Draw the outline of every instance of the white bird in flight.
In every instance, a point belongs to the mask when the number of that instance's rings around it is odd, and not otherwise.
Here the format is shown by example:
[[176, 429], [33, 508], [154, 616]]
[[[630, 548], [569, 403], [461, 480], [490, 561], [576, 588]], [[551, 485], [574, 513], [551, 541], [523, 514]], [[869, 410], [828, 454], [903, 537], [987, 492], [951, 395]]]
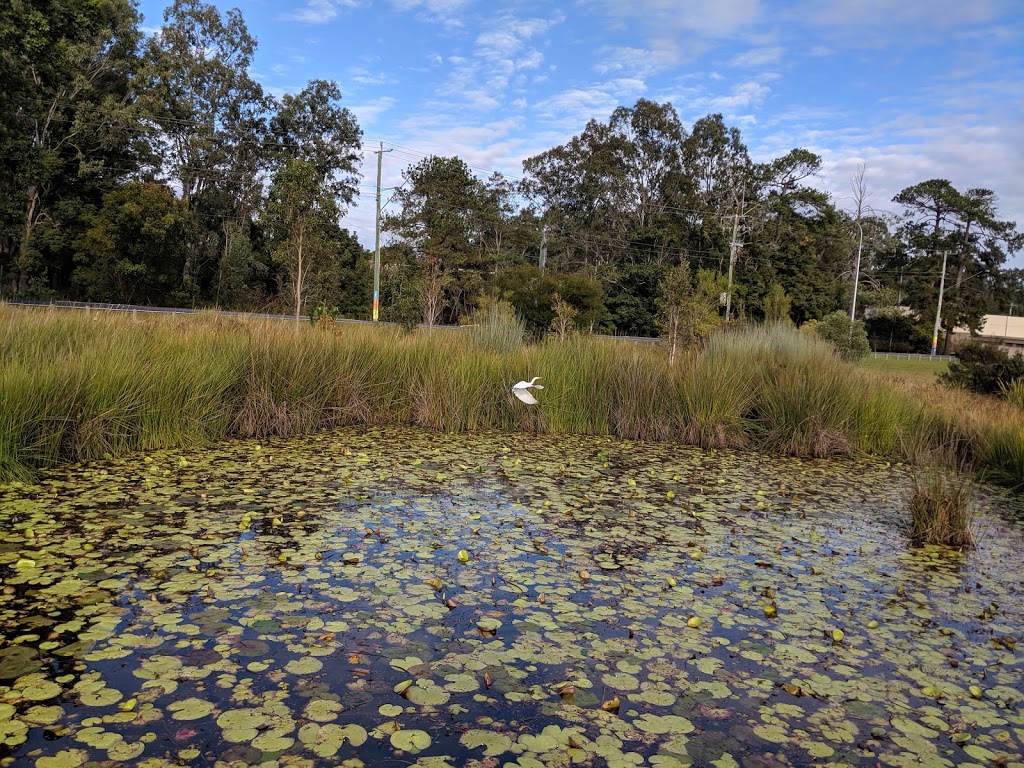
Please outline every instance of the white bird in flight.
[[538, 400], [529, 392], [529, 388], [543, 389], [542, 385], [535, 383], [541, 377], [537, 376], [529, 381], [521, 381], [515, 384], [512, 388], [512, 393], [523, 402], [527, 404], [537, 404]]

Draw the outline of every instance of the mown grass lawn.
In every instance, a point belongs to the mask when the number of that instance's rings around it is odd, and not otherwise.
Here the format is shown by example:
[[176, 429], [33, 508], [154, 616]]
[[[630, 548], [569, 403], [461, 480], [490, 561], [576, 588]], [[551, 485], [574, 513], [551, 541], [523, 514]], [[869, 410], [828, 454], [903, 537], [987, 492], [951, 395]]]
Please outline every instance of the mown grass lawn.
[[866, 372], [902, 378], [916, 384], [928, 384], [937, 382], [937, 375], [948, 369], [948, 361], [944, 359], [884, 357], [871, 355], [859, 364], [859, 368]]

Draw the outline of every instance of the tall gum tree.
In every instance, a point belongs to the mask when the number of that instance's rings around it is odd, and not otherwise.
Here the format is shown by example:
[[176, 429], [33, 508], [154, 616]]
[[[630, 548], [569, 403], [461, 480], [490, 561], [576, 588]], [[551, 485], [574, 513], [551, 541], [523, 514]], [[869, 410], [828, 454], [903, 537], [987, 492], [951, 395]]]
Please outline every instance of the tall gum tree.
[[[191, 212], [198, 213], [205, 202], [213, 208], [213, 220], [230, 221], [229, 214], [246, 215], [259, 197], [266, 158], [263, 149], [266, 114], [271, 104], [249, 72], [256, 45], [238, 9], [228, 10], [223, 16], [214, 5], [195, 0], [177, 0], [164, 11], [164, 26], [148, 40], [144, 50], [140, 102], [145, 108], [153, 149], [163, 159], [159, 169], [178, 190]], [[196, 294], [206, 261], [218, 258], [220, 235], [194, 242], [182, 269], [182, 282], [185, 290]], [[240, 211], [225, 211], [214, 202], [218, 195], [242, 207]], [[209, 220], [196, 222], [209, 231]]]
[[330, 255], [330, 233], [338, 227], [339, 213], [335, 198], [324, 185], [322, 175], [312, 162], [293, 158], [276, 172], [263, 212], [263, 223], [272, 241], [275, 262], [287, 277], [294, 297], [294, 314], [297, 322], [301, 316], [306, 285], [312, 273], [319, 268]]
[[[0, 130], [0, 183], [5, 201], [0, 211], [0, 282], [15, 292], [23, 292], [48, 270], [32, 240], [39, 225], [53, 219], [58, 187], [74, 177], [95, 176], [111, 184], [128, 173], [125, 147], [135, 135], [131, 80], [137, 64], [138, 13], [130, 0], [34, 0], [0, 4], [0, 111], [4, 116]], [[65, 206], [69, 214], [76, 207]]]

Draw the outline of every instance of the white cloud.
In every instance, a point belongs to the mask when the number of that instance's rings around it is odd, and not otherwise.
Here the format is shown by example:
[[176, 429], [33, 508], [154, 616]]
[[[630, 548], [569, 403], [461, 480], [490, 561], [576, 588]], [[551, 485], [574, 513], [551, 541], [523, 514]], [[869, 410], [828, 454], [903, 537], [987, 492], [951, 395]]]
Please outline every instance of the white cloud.
[[593, 69], [602, 75], [619, 73], [641, 77], [647, 77], [670, 69], [678, 65], [680, 61], [679, 51], [672, 42], [663, 39], [653, 41], [648, 48], [622, 46], [602, 48]]
[[284, 20], [310, 24], [325, 24], [336, 18], [342, 9], [355, 8], [358, 4], [357, 0], [306, 0], [305, 6], [289, 13], [284, 14], [279, 17]]
[[372, 71], [363, 67], [352, 67], [349, 71], [349, 80], [356, 83], [367, 86], [378, 86], [396, 83], [395, 77], [386, 72], [376, 71]]
[[605, 120], [616, 107], [626, 104], [632, 104], [648, 90], [644, 80], [636, 78], [619, 78], [588, 87], [564, 90], [536, 103], [535, 110], [550, 125], [562, 127], [571, 130], [580, 130], [587, 121], [593, 118]]
[[670, 32], [691, 32], [710, 37], [728, 37], [748, 26], [760, 17], [760, 0], [688, 0], [684, 3], [677, 0], [633, 0], [626, 2], [619, 0], [583, 0], [583, 6], [597, 9], [613, 19], [623, 20], [628, 19], [631, 24], [641, 24], [663, 33]]
[[545, 35], [550, 29], [563, 21], [564, 16], [559, 13], [550, 18], [535, 18], [519, 19], [507, 14], [498, 17], [490, 26], [479, 33], [476, 39], [476, 56], [485, 61], [490, 68], [498, 68], [504, 72], [537, 68], [543, 63], [543, 53], [528, 44], [535, 38]]
[[735, 119], [737, 112], [758, 107], [765, 101], [771, 91], [770, 87], [762, 82], [754, 81], [746, 81], [735, 86], [730, 93], [696, 100], [697, 104], [705, 105], [710, 111], [724, 113]]
[[778, 64], [781, 60], [784, 49], [780, 46], [771, 46], [769, 47], [758, 47], [737, 55], [730, 60], [730, 66], [748, 68], [757, 68]]
[[360, 126], [365, 130], [367, 126], [371, 126], [375, 124], [383, 113], [390, 111], [398, 102], [396, 98], [384, 96], [359, 104], [351, 106], [350, 109], [356, 117]]
[[823, 3], [818, 0], [810, 0], [798, 6], [797, 15], [811, 23], [844, 28], [848, 33], [856, 35], [858, 29], [887, 27], [895, 31], [896, 27], [925, 27], [931, 29], [953, 29], [963, 25], [986, 22], [995, 15], [996, 10], [994, 0], [974, 0], [967, 2], [960, 0], [832, 0]]
[[391, 0], [391, 5], [400, 12], [410, 12], [415, 11], [430, 20], [440, 22], [447, 27], [456, 28], [463, 26], [463, 11], [471, 0]]

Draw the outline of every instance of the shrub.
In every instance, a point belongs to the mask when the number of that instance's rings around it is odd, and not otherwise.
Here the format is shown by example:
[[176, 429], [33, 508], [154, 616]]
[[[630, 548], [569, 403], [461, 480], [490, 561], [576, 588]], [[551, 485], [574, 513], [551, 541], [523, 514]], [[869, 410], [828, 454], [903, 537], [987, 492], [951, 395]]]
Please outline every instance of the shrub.
[[843, 359], [854, 363], [870, 354], [870, 349], [863, 321], [851, 321], [843, 311], [837, 311], [828, 315], [817, 323], [815, 327], [815, 332], [835, 347]]
[[961, 345], [957, 351], [957, 359], [951, 362], [947, 371], [939, 375], [940, 379], [947, 384], [981, 394], [1000, 395], [1004, 385], [1010, 386], [1014, 380], [1024, 377], [1024, 357], [1018, 356], [1012, 357], [1004, 350], [992, 344], [975, 341], [970, 341]]
[[340, 315], [340, 309], [336, 306], [328, 306], [325, 301], [320, 300], [314, 307], [310, 313], [309, 319], [311, 324], [322, 327], [330, 327]]

